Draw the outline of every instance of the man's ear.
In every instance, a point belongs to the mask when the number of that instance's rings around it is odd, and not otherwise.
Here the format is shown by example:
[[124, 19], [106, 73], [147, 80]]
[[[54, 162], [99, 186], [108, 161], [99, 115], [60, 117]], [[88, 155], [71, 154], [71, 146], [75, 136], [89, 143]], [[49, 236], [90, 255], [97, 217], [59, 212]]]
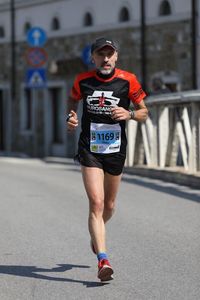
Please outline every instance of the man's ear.
[[116, 52], [116, 56], [115, 61], [116, 63], [118, 59], [118, 52]]

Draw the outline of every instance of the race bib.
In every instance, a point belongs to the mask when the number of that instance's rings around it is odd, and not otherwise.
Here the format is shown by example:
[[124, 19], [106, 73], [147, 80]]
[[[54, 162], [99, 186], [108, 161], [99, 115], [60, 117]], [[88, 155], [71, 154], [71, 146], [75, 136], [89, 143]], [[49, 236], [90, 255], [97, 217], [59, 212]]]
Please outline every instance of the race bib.
[[118, 152], [120, 151], [121, 141], [121, 128], [119, 124], [109, 124], [95, 123], [91, 123], [90, 128], [90, 151], [94, 153], [105, 154], [113, 153]]

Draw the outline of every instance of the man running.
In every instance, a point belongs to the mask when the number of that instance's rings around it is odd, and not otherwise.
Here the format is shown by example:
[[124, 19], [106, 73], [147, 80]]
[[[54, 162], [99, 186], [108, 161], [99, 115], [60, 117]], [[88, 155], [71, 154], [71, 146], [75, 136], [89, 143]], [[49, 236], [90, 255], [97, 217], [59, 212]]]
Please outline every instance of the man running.
[[[139, 122], [145, 121], [148, 115], [148, 111], [143, 100], [146, 95], [134, 74], [115, 68], [118, 57], [118, 52], [116, 44], [110, 39], [104, 38], [98, 38], [91, 46], [92, 60], [97, 68], [91, 71], [82, 73], [77, 76], [74, 82], [69, 99], [68, 107], [67, 124], [69, 130], [73, 130], [78, 126], [79, 122], [76, 111], [78, 102], [83, 100], [83, 112], [81, 122], [81, 131], [78, 148], [78, 156], [81, 167], [83, 180], [85, 188], [89, 201], [89, 214], [88, 223], [91, 240], [91, 245], [93, 252], [97, 255], [98, 263], [98, 278], [102, 281], [112, 280], [113, 270], [107, 256], [105, 236], [105, 223], [112, 217], [114, 210], [116, 197], [120, 182], [126, 156], [126, 149], [127, 141], [125, 131], [126, 121], [132, 119]], [[134, 104], [134, 110], [129, 110], [130, 102]]]

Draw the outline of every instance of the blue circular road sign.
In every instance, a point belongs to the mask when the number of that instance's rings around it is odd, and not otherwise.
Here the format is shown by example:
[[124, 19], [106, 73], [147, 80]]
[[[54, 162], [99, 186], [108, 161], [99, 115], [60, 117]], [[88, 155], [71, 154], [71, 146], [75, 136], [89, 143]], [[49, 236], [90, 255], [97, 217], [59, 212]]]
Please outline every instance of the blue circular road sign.
[[92, 64], [91, 59], [91, 47], [92, 46], [88, 45], [87, 46], [86, 45], [82, 51], [82, 61], [83, 61], [85, 65], [90, 65]]
[[47, 39], [46, 33], [42, 28], [38, 27], [34, 27], [30, 29], [27, 34], [27, 41], [30, 46], [35, 47], [42, 47], [45, 43]]

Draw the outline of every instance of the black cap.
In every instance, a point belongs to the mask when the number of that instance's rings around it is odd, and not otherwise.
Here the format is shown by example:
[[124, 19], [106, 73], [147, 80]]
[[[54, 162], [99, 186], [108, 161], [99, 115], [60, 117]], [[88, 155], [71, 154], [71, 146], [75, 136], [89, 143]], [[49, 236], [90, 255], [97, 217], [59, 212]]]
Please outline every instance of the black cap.
[[115, 50], [117, 50], [117, 47], [113, 41], [114, 40], [112, 40], [108, 38], [101, 37], [101, 38], [96, 39], [96, 40], [91, 46], [91, 53], [93, 53], [93, 52], [102, 48], [106, 46], [110, 46], [111, 47]]

